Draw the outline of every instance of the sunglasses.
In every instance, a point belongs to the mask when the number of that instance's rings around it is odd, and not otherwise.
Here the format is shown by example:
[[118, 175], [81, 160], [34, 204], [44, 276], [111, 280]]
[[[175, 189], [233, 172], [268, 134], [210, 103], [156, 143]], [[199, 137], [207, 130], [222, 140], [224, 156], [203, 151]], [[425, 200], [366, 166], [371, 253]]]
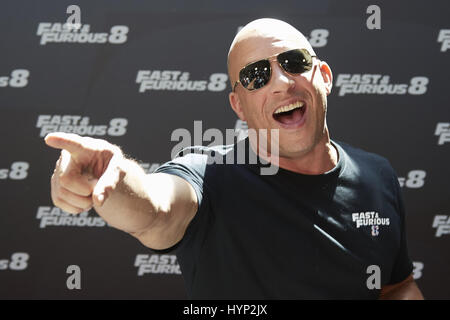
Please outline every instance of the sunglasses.
[[272, 68], [269, 62], [275, 58], [282, 69], [288, 73], [297, 75], [312, 70], [312, 58], [317, 56], [313, 56], [305, 49], [295, 49], [284, 52], [278, 54], [249, 64], [242, 68], [239, 73], [239, 81], [236, 81], [232, 90], [234, 93], [236, 86], [240, 83], [245, 88], [250, 91], [256, 90], [262, 88], [270, 81]]

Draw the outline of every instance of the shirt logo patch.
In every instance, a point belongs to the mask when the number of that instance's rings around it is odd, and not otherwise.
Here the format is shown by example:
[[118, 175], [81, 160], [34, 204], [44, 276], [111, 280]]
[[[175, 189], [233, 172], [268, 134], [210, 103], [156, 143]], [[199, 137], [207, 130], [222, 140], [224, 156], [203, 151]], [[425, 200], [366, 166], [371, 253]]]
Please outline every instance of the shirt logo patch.
[[379, 234], [379, 226], [377, 225], [372, 225], [371, 228], [372, 229], [371, 232], [372, 236], [378, 236]]
[[364, 212], [352, 213], [352, 221], [356, 223], [356, 228], [360, 228], [362, 226], [371, 226], [371, 235], [374, 236], [378, 236], [379, 234], [379, 230], [380, 230], [379, 226], [384, 225], [388, 226], [390, 223], [390, 219], [388, 218], [381, 218], [378, 212], [370, 211], [372, 212]]

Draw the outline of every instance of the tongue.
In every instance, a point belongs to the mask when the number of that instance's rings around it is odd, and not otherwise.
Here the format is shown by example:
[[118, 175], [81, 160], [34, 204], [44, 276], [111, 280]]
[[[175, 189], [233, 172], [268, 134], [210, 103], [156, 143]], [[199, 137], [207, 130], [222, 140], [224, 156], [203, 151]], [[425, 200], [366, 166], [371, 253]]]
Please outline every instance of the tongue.
[[284, 124], [292, 124], [297, 122], [301, 120], [302, 116], [302, 114], [301, 109], [298, 108], [288, 112], [284, 112], [279, 114], [274, 115], [275, 120], [276, 120]]

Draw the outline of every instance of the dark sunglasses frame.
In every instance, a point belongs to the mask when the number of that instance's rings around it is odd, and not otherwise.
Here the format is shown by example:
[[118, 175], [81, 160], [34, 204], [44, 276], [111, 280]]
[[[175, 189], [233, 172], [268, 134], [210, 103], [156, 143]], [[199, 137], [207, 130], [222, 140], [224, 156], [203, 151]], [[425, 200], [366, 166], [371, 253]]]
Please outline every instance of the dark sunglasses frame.
[[[248, 64], [241, 69], [239, 73], [239, 80], [234, 83], [233, 87], [232, 92], [234, 92], [237, 85], [241, 84], [246, 90], [251, 91], [257, 90], [267, 85], [270, 81], [272, 74], [272, 69], [270, 65], [270, 61], [276, 60], [282, 69], [286, 72], [290, 74], [298, 75], [311, 70], [312, 68], [312, 58], [317, 58], [317, 55], [311, 55], [308, 50], [304, 49], [293, 49], [276, 54], [267, 58], [252, 62]], [[266, 61], [268, 62], [269, 70], [268, 80], [261, 86], [257, 88], [249, 88], [243, 84], [243, 78], [245, 78], [245, 75], [249, 73], [252, 65], [264, 62]], [[307, 58], [307, 63], [303, 65], [302, 71], [298, 72], [294, 72], [287, 70], [285, 66], [283, 61], [279, 61], [285, 56], [292, 52], [301, 52], [302, 55]]]

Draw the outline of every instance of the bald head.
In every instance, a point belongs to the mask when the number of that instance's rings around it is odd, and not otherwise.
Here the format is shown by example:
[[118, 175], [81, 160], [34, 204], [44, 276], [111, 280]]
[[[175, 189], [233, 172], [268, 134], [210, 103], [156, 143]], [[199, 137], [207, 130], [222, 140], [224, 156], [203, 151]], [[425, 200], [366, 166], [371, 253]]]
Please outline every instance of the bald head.
[[280, 20], [268, 18], [264, 18], [255, 20], [247, 24], [237, 33], [230, 47], [228, 55], [228, 71], [231, 83], [234, 84], [237, 79], [239, 69], [251, 62], [266, 58], [263, 53], [280, 48], [306, 48], [313, 56], [315, 53], [305, 36], [298, 30], [289, 24]]

